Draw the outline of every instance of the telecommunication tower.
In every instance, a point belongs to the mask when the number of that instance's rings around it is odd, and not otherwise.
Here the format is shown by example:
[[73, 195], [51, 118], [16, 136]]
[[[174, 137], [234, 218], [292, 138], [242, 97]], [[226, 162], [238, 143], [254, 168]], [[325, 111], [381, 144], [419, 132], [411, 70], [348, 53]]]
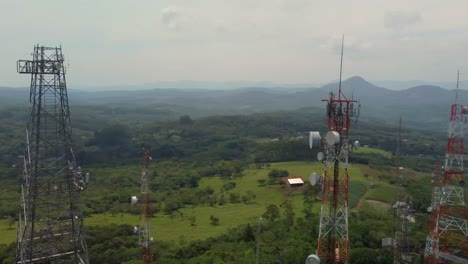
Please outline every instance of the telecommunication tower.
[[[140, 198], [141, 206], [141, 212], [140, 216], [141, 220], [140, 226], [134, 228], [134, 232], [138, 234], [139, 238], [139, 245], [141, 249], [140, 253], [143, 263], [151, 263], [152, 257], [151, 246], [153, 242], [153, 238], [151, 237], [150, 228], [151, 209], [150, 204], [149, 188], [148, 171], [150, 162], [152, 159], [150, 153], [148, 149], [143, 148], [143, 169], [141, 175], [141, 194]], [[137, 197], [133, 196], [131, 199], [131, 203], [135, 205], [139, 202]]]
[[433, 212], [433, 220], [426, 240], [425, 253], [425, 263], [464, 263], [468, 262], [468, 231], [467, 212], [464, 197], [464, 187], [465, 183], [463, 162], [464, 158], [464, 125], [468, 111], [468, 106], [464, 106], [458, 103], [459, 73], [457, 74], [457, 85], [455, 102], [451, 107], [448, 138], [445, 157], [445, 163], [443, 167], [443, 177], [440, 182], [440, 185], [434, 187], [432, 204], [429, 210]]
[[26, 148], [24, 156], [24, 166], [21, 189], [19, 220], [17, 239], [16, 263], [89, 263], [83, 218], [80, 200], [80, 192], [86, 188], [89, 175], [83, 177], [80, 167], [77, 166], [71, 139], [72, 133], [65, 75], [64, 58], [61, 47], [47, 47], [36, 45], [32, 55], [34, 60], [20, 60], [17, 64], [17, 71], [22, 74], [31, 74], [30, 99], [30, 115], [26, 133]]
[[395, 202], [394, 206], [395, 212], [395, 220], [394, 249], [394, 264], [403, 263], [410, 263], [410, 259], [406, 257], [409, 252], [409, 240], [407, 236], [410, 228], [409, 224], [410, 216], [411, 218], [410, 210], [412, 202], [412, 196], [405, 191], [404, 184], [404, 179], [402, 173], [403, 167], [401, 167], [400, 153], [401, 149], [401, 127], [402, 121], [401, 116], [399, 121], [398, 138], [396, 156], [396, 170], [398, 174], [399, 180], [399, 185], [397, 190], [395, 194]]
[[[319, 152], [318, 157], [319, 161], [325, 158], [324, 163], [325, 167], [323, 176], [323, 180], [320, 180], [322, 185], [322, 201], [317, 252], [318, 257], [322, 263], [349, 263], [348, 213], [348, 156], [351, 146], [349, 137], [349, 133], [352, 117], [359, 117], [360, 107], [357, 101], [347, 99], [341, 91], [341, 85], [343, 54], [344, 37], [342, 42], [339, 89], [338, 94], [330, 93], [329, 98], [321, 101], [327, 102], [327, 119], [328, 131], [324, 140], [318, 132], [311, 132], [309, 138], [309, 143], [311, 148], [323, 148], [324, 153]], [[315, 256], [311, 255], [307, 261], [313, 263]], [[311, 182], [315, 182], [314, 176], [311, 174]]]

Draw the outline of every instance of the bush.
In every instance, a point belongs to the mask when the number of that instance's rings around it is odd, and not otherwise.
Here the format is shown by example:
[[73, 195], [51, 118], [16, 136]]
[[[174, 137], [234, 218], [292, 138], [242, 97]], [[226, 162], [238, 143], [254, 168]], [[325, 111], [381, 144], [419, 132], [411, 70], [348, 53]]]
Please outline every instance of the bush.
[[228, 191], [236, 187], [236, 183], [234, 182], [228, 182], [224, 183], [221, 189], [222, 192]]
[[212, 215], [210, 217], [210, 224], [214, 226], [220, 225], [219, 224], [219, 218], [215, 217]]
[[268, 175], [270, 177], [268, 178], [274, 179], [281, 178], [289, 176], [289, 172], [285, 170], [282, 170], [274, 169], [270, 171]]

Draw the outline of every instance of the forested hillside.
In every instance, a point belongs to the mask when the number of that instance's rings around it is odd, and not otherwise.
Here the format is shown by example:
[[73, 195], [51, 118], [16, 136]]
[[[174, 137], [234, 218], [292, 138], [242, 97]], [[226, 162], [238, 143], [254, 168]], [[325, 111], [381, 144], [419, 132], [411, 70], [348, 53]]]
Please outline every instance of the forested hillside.
[[[156, 243], [153, 249], [157, 263], [251, 263], [254, 258], [256, 241], [262, 241], [262, 264], [279, 260], [283, 263], [299, 263], [314, 250], [318, 228], [318, 190], [309, 186], [301, 191], [289, 191], [280, 179], [286, 175], [299, 175], [305, 179], [312, 170], [320, 172], [323, 167], [315, 158], [316, 152], [308, 150], [308, 131], [315, 130], [325, 132], [324, 109], [311, 107], [296, 110], [244, 115], [220, 115], [198, 118], [188, 115], [177, 116], [177, 112], [156, 114], [160, 110], [147, 107], [72, 106], [75, 147], [79, 164], [91, 173], [91, 186], [82, 194], [83, 209], [87, 219], [90, 255], [94, 263], [134, 263], [138, 252], [131, 225], [137, 223], [139, 208], [129, 206], [129, 197], [138, 192], [141, 148], [150, 148], [153, 158], [151, 187], [154, 206], [153, 211]], [[383, 123], [359, 121], [353, 125], [351, 137], [367, 147], [354, 151], [349, 158], [352, 164], [350, 193], [353, 210], [350, 221], [353, 263], [392, 263], [391, 252], [380, 250], [380, 239], [392, 235], [391, 205], [395, 188], [399, 183], [394, 171], [397, 127]], [[2, 167], [0, 177], [3, 188], [1, 195], [0, 222], [5, 244], [0, 249], [0, 258], [9, 263], [13, 253], [15, 233], [14, 226], [18, 208], [18, 181], [22, 172], [18, 156], [22, 154], [27, 113], [22, 106], [7, 106], [1, 112], [2, 124], [0, 134], [3, 143], [0, 149]], [[418, 251], [424, 240], [427, 216], [425, 210], [430, 202], [430, 171], [443, 154], [445, 141], [444, 133], [413, 129], [403, 126], [402, 164], [411, 176], [403, 183], [414, 193], [414, 207], [420, 215], [412, 238], [414, 251]], [[263, 217], [261, 234], [257, 230], [256, 224], [259, 216]], [[367, 186], [374, 181], [381, 192], [376, 193]], [[369, 235], [368, 226], [376, 227], [375, 231]], [[373, 262], [379, 255], [382, 262]]]
[[[74, 120], [86, 118], [87, 122], [76, 122], [85, 125], [95, 117], [99, 117], [120, 122], [128, 121], [131, 125], [164, 120], [173, 120], [183, 115], [189, 115], [193, 118], [197, 118], [215, 115], [227, 115], [259, 113], [281, 111], [291, 111], [306, 107], [316, 107], [323, 108], [322, 99], [327, 97], [329, 92], [337, 90], [338, 83], [331, 83], [318, 88], [290, 88], [261, 88], [256, 87], [227, 90], [187, 89], [167, 89], [163, 88], [127, 91], [100, 91], [94, 92], [69, 89], [70, 102], [73, 107]], [[356, 76], [343, 81], [342, 87], [345, 94], [359, 100], [364, 107], [361, 116], [362, 121], [379, 122], [393, 124], [400, 116], [404, 117], [406, 126], [415, 128], [439, 131], [445, 131], [449, 105], [455, 101], [455, 89], [447, 90], [436, 86], [422, 85], [396, 91], [376, 86], [360, 77]], [[9, 106], [17, 110], [16, 106], [27, 107], [28, 89], [24, 88], [0, 88], [2, 95], [0, 102], [3, 106]], [[459, 103], [468, 103], [468, 90], [459, 90]]]

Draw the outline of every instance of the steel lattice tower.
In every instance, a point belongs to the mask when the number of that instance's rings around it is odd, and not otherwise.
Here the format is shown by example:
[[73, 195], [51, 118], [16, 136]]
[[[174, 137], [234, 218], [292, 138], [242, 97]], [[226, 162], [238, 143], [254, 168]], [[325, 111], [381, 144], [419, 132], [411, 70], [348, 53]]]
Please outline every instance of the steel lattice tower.
[[395, 228], [394, 239], [394, 249], [393, 247], [394, 255], [394, 264], [403, 263], [408, 263], [407, 256], [409, 252], [409, 240], [407, 236], [409, 231], [409, 221], [408, 217], [410, 216], [410, 206], [412, 202], [412, 196], [405, 191], [404, 184], [404, 179], [402, 174], [402, 170], [400, 157], [401, 143], [401, 127], [402, 121], [401, 116], [399, 121], [398, 138], [396, 154], [396, 170], [398, 174], [399, 180], [399, 186], [395, 194], [395, 206], [394, 204], [395, 212], [395, 223], [394, 230]]
[[325, 157], [324, 163], [325, 167], [322, 186], [322, 204], [321, 208], [319, 232], [317, 253], [322, 263], [349, 263], [348, 211], [348, 156], [350, 148], [349, 132], [351, 124], [351, 118], [359, 116], [359, 108], [354, 108], [355, 100], [348, 100], [343, 94], [341, 90], [341, 82], [343, 54], [343, 47], [342, 45], [341, 55], [340, 74], [339, 91], [337, 95], [330, 93], [330, 98], [321, 101], [327, 102], [327, 116], [328, 132], [323, 145]]
[[[149, 194], [149, 179], [148, 181], [149, 165], [151, 160], [150, 153], [148, 149], [143, 148], [143, 169], [141, 175], [141, 194], [140, 198], [141, 202], [141, 212], [140, 214], [141, 222], [138, 228], [136, 226], [134, 231], [139, 234], [139, 245], [141, 249], [140, 253], [143, 263], [151, 263], [152, 257], [151, 246], [153, 242], [150, 231], [151, 206], [151, 202]], [[131, 198], [133, 204], [137, 204], [139, 199], [135, 196]]]
[[18, 73], [31, 74], [30, 101], [30, 116], [26, 133], [27, 144], [24, 156], [24, 168], [21, 186], [21, 203], [17, 241], [16, 263], [89, 263], [83, 220], [83, 214], [80, 206], [80, 192], [85, 189], [86, 183], [76, 162], [72, 147], [70, 117], [65, 76], [64, 58], [60, 47], [44, 47], [38, 45], [34, 47], [33, 60], [19, 60], [17, 66]]
[[[458, 74], [457, 79], [457, 87], [455, 104], [452, 104], [451, 109], [447, 144], [445, 158], [445, 162], [442, 180], [439, 187], [435, 187], [433, 193], [432, 209], [434, 213], [434, 218], [431, 224], [430, 230], [426, 240], [425, 255], [425, 263], [449, 263], [461, 261], [461, 256], [468, 259], [468, 231], [467, 214], [464, 197], [464, 184], [465, 184], [463, 163], [464, 157], [464, 131], [465, 115], [468, 114], [468, 107], [458, 104], [458, 85], [459, 81]], [[458, 255], [456, 251], [460, 251]]]

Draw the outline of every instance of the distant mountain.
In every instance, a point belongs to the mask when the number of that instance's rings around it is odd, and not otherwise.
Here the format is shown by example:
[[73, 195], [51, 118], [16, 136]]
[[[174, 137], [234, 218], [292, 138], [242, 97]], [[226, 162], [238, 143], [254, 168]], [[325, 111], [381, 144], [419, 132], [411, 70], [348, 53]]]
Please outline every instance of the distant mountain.
[[[409, 88], [404, 90], [396, 91], [376, 86], [368, 82], [361, 77], [355, 76], [344, 81], [342, 85], [342, 89], [345, 94], [349, 96], [353, 94], [355, 99], [359, 99], [362, 106], [361, 114], [364, 119], [396, 123], [401, 115], [405, 124], [416, 127], [438, 130], [447, 130], [447, 125], [450, 105], [454, 102], [455, 96], [455, 90], [448, 90], [440, 87], [428, 85], [423, 85]], [[468, 104], [468, 91], [464, 90], [459, 90], [460, 103], [464, 104]], [[338, 83], [333, 83], [323, 87], [320, 89], [334, 90], [338, 90]]]
[[[385, 87], [392, 90], [403, 90], [409, 87], [422, 86], [426, 85], [437, 86], [447, 89], [452, 89], [456, 88], [456, 81], [450, 81], [452, 82], [444, 81], [431, 81], [411, 80], [407, 81], [389, 80], [382, 80], [378, 81], [373, 79], [372, 83], [379, 86]], [[468, 80], [461, 80], [459, 84], [460, 89], [468, 90]]]
[[[318, 107], [325, 108], [325, 103], [321, 100], [328, 98], [330, 92], [337, 92], [339, 85], [337, 81], [318, 88], [276, 88], [254, 87], [228, 90], [190, 89], [149, 89], [133, 91], [100, 91], [94, 92], [69, 89], [69, 98], [71, 106], [96, 106], [113, 108], [146, 107], [152, 109], [158, 109], [162, 106], [166, 109], [172, 109], [172, 117], [178, 113], [191, 115], [195, 117], [217, 114], [245, 114], [286, 110], [293, 110], [305, 107]], [[437, 86], [427, 85], [422, 85], [396, 91], [375, 85], [358, 76], [354, 76], [342, 82], [342, 92], [348, 98], [353, 98], [361, 103], [361, 118], [365, 120], [396, 123], [401, 115], [406, 125], [437, 130], [446, 130], [448, 120], [449, 108], [455, 97], [455, 90], [448, 90]], [[4, 105], [20, 104], [27, 105], [29, 93], [27, 88], [0, 88], [1, 93], [0, 102]], [[460, 90], [460, 103], [468, 104], [468, 91]]]
[[197, 81], [183, 80], [181, 81], [162, 81], [141, 85], [129, 85], [109, 86], [91, 87], [93, 86], [85, 87], [85, 86], [77, 88], [84, 91], [94, 91], [98, 90], [100, 91], [119, 90], [117, 91], [126, 90], [137, 90], [160, 89], [196, 89], [219, 90], [228, 90], [246, 88], [255, 87], [275, 89], [300, 89], [314, 87], [318, 87], [322, 85], [318, 83], [279, 83], [262, 81], [264, 82], [242, 81]]

